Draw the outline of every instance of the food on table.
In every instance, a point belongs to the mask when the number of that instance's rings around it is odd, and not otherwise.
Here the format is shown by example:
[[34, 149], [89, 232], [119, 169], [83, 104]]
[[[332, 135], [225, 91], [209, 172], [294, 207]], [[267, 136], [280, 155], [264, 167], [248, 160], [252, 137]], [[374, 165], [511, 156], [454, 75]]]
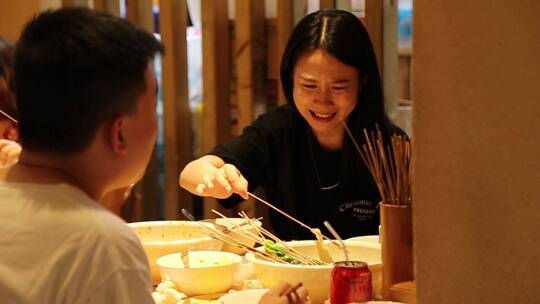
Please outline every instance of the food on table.
[[321, 231], [317, 228], [313, 228], [315, 229], [311, 229], [312, 233], [315, 235], [316, 239], [316, 246], [318, 255], [322, 262], [328, 263], [332, 263], [334, 262], [330, 254], [329, 253], [327, 246], [325, 245], [323, 241], [323, 237]]
[[216, 266], [227, 265], [233, 263], [233, 260], [228, 256], [206, 255], [191, 255], [183, 253], [182, 252], [180, 261], [182, 265], [186, 268], [194, 268], [201, 267]]

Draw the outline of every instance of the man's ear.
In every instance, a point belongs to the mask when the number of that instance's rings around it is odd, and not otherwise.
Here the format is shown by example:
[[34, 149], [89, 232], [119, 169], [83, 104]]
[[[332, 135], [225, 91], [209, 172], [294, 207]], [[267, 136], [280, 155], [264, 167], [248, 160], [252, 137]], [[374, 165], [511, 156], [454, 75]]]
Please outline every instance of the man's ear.
[[113, 151], [121, 155], [127, 155], [127, 143], [125, 135], [125, 121], [123, 117], [120, 117], [113, 120], [110, 130], [110, 141]]

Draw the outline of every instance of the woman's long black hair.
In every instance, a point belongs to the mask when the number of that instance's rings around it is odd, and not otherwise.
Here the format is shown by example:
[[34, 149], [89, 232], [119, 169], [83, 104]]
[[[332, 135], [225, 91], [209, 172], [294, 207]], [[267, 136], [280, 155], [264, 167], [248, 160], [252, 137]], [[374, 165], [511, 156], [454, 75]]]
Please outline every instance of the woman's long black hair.
[[[358, 18], [349, 12], [335, 9], [323, 9], [308, 15], [301, 20], [294, 29], [290, 37], [282, 58], [280, 74], [283, 92], [289, 104], [295, 108], [293, 96], [293, 78], [294, 68], [300, 56], [306, 53], [320, 49], [333, 56], [343, 63], [357, 69], [359, 76], [359, 85], [360, 91], [355, 108], [347, 119], [347, 124], [357, 142], [361, 144], [364, 140], [363, 129], [374, 130], [377, 124], [386, 140], [391, 133], [392, 125], [385, 111], [383, 93], [375, 54], [367, 31]], [[360, 159], [358, 153], [355, 149], [349, 136], [345, 135], [343, 150], [343, 154], [346, 162], [352, 159]]]
[[323, 50], [348, 66], [356, 68], [359, 74], [359, 86], [361, 90], [356, 107], [351, 114], [348, 121], [351, 130], [360, 131], [364, 128], [372, 129], [376, 123], [385, 128], [389, 121], [385, 113], [383, 93], [375, 54], [367, 31], [358, 18], [349, 12], [335, 9], [324, 9], [308, 15], [302, 19], [294, 29], [290, 37], [282, 58], [280, 74], [283, 92], [290, 104], [294, 106], [293, 93], [293, 76], [294, 68], [300, 56], [306, 53], [319, 49]]

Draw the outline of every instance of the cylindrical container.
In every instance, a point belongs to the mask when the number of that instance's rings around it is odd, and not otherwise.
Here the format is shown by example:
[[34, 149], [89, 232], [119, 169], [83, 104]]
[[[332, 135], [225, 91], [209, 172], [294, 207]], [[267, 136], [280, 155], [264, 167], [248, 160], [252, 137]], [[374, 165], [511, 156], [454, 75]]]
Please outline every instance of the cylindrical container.
[[386, 300], [391, 300], [390, 293], [390, 289], [393, 284], [414, 280], [413, 269], [413, 259], [412, 212], [412, 208], [408, 206], [395, 205], [380, 203], [381, 240], [382, 275], [383, 298]]
[[331, 274], [330, 300], [330, 304], [343, 304], [353, 302], [360, 302], [372, 300], [372, 284], [371, 273], [366, 262], [354, 261], [342, 261], [340, 262], [336, 262]]

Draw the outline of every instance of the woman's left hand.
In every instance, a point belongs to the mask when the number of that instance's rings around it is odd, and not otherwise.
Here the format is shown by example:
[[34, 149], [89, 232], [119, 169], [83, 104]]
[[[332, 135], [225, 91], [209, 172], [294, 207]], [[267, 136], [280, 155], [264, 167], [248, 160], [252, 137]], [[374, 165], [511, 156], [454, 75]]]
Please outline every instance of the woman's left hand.
[[18, 162], [19, 158], [22, 148], [17, 142], [10, 140], [0, 139], [0, 168], [5, 168], [13, 165]]

